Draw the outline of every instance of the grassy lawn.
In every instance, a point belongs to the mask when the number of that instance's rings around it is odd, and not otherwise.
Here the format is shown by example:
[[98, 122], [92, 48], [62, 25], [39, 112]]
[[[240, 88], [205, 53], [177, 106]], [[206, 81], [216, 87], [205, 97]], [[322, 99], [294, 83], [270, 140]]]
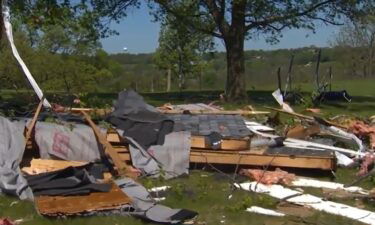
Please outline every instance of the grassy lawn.
[[[168, 181], [156, 180], [142, 180], [143, 184], [147, 187], [158, 185], [171, 185], [172, 188], [163, 204], [173, 207], [190, 209], [199, 212], [198, 224], [213, 224], [244, 225], [253, 224], [257, 225], [266, 224], [325, 224], [329, 225], [342, 224], [359, 224], [341, 217], [329, 215], [325, 213], [314, 212], [312, 216], [301, 218], [294, 216], [290, 216], [283, 218], [264, 216], [246, 212], [243, 210], [253, 205], [269, 208], [276, 208], [277, 203], [276, 200], [262, 194], [255, 194], [243, 191], [231, 189], [230, 180], [228, 177], [222, 174], [212, 172], [195, 170], [187, 177], [179, 178]], [[32, 203], [25, 202], [21, 202], [14, 198], [6, 197], [0, 197], [0, 217], [9, 217], [13, 219], [17, 219], [24, 218], [24, 225], [45, 225], [49, 224], [58, 225], [74, 224], [72, 225], [105, 224], [130, 225], [152, 224], [130, 217], [111, 216], [103, 217], [74, 218], [64, 219], [48, 219], [37, 214]], [[350, 171], [339, 170], [337, 181], [344, 181], [354, 178], [354, 173]], [[363, 185], [369, 187], [373, 185], [372, 181], [367, 181]], [[315, 194], [322, 195], [320, 190], [310, 190]], [[370, 209], [374, 209], [371, 204], [366, 204], [366, 208]], [[344, 202], [355, 206], [355, 201]], [[248, 180], [240, 176], [239, 181]], [[232, 193], [233, 197], [229, 199], [228, 198]], [[306, 192], [310, 192], [307, 188]]]
[[[172, 188], [163, 204], [173, 207], [190, 209], [199, 212], [198, 224], [208, 224], [212, 225], [223, 224], [233, 225], [264, 224], [274, 225], [283, 224], [358, 224], [353, 221], [319, 212], [315, 212], [312, 216], [302, 219], [298, 217], [289, 216], [285, 218], [276, 218], [249, 213], [244, 211], [247, 207], [254, 205], [270, 208], [276, 208], [276, 200], [261, 194], [254, 194], [238, 190], [234, 191], [231, 187], [231, 181], [227, 176], [232, 177], [234, 169], [227, 170], [227, 175], [207, 170], [192, 170], [189, 176], [166, 181], [145, 179], [140, 181], [147, 187], [171, 184]], [[118, 216], [60, 219], [49, 219], [38, 215], [32, 203], [19, 201], [13, 197], [0, 196], [0, 217], [9, 217], [13, 219], [25, 219], [24, 225], [45, 225], [49, 224], [58, 225], [72, 224], [81, 225], [90, 224], [127, 225], [150, 224], [135, 218]], [[324, 104], [319, 106], [327, 116], [341, 114], [364, 117], [375, 115], [375, 80], [337, 81], [333, 86], [334, 90], [346, 89], [353, 98], [352, 103], [336, 103]], [[161, 105], [168, 102], [175, 104], [182, 103], [203, 102], [207, 103], [216, 100], [222, 91], [185, 91], [181, 93], [148, 93], [144, 94], [146, 101], [154, 105]], [[262, 106], [276, 106], [276, 102], [272, 98], [271, 93], [275, 88], [271, 86], [249, 91], [249, 103], [262, 111]], [[15, 102], [33, 108], [37, 103], [35, 96], [31, 96], [29, 92], [18, 93], [2, 90], [0, 102]], [[89, 94], [82, 97], [87, 107], [109, 107], [117, 97], [117, 93], [102, 93], [100, 94]], [[335, 181], [347, 183], [354, 179], [356, 170], [338, 169]], [[61, 103], [70, 101], [68, 97], [48, 92], [49, 100]], [[323, 176], [320, 171], [292, 171], [305, 176], [313, 175], [322, 179], [330, 179], [326, 176]], [[374, 210], [375, 206], [374, 202], [360, 202], [354, 200], [344, 202], [354, 206], [360, 203], [367, 209]], [[372, 179], [368, 179], [360, 185], [371, 190], [375, 183]], [[301, 84], [301, 90], [306, 93], [312, 92], [312, 85]], [[298, 112], [302, 112], [308, 105], [296, 105], [292, 107]], [[225, 108], [231, 109], [241, 107], [245, 105], [224, 104]], [[322, 191], [306, 189], [306, 192], [312, 192], [323, 197]], [[238, 177], [239, 181], [248, 180], [243, 177]], [[228, 199], [229, 194], [233, 194], [232, 198]]]

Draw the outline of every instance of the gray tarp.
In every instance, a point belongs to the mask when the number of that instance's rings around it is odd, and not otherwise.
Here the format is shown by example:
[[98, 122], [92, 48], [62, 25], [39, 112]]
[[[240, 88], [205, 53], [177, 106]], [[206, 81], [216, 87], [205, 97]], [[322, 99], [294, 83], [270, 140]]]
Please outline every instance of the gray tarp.
[[33, 195], [31, 190], [28, 186], [27, 182], [22, 175], [19, 167], [25, 148], [25, 140], [23, 135], [24, 127], [24, 123], [16, 122], [18, 123], [13, 123], [4, 117], [0, 117], [0, 192], [12, 195], [19, 196], [19, 198], [23, 200], [27, 199], [29, 200], [33, 200]]
[[45, 122], [37, 122], [35, 129], [35, 139], [39, 148], [41, 159], [57, 158], [67, 160], [93, 162], [99, 160], [100, 158], [99, 146], [95, 136], [91, 127], [81, 124], [77, 124], [66, 126]]
[[165, 141], [163, 145], [155, 145], [150, 147], [147, 151], [145, 150], [131, 138], [127, 137], [128, 140], [132, 143], [129, 148], [132, 160], [133, 165], [137, 168], [142, 170], [145, 174], [150, 175], [157, 177], [161, 175], [167, 179], [175, 177], [184, 174], [188, 174], [189, 170], [189, 158], [191, 145], [190, 136], [191, 138], [190, 132], [174, 132], [165, 136]]
[[114, 181], [121, 189], [125, 194], [131, 198], [132, 202], [132, 207], [134, 207], [134, 211], [129, 214], [136, 216], [153, 221], [154, 222], [175, 224], [179, 224], [185, 220], [191, 219], [197, 215], [197, 213], [189, 210], [181, 209], [173, 209], [156, 203], [150, 195], [148, 191], [141, 185], [129, 178], [123, 178]]

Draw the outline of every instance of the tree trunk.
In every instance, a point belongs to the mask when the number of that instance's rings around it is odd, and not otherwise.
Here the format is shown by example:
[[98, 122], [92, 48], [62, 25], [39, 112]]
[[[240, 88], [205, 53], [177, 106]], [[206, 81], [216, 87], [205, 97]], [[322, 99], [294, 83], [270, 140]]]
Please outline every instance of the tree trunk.
[[151, 83], [151, 93], [154, 93], [154, 79], [152, 76]]
[[226, 83], [225, 96], [227, 101], [243, 102], [247, 102], [247, 98], [245, 76], [245, 67], [244, 46], [244, 42], [246, 31], [245, 21], [246, 1], [243, 0], [233, 1], [231, 13], [232, 18], [230, 27], [228, 31], [223, 32], [223, 37], [226, 49], [227, 63], [227, 79]]
[[171, 88], [171, 75], [172, 71], [170, 67], [167, 72], [167, 87], [166, 91], [169, 92], [170, 92]]
[[202, 88], [202, 77], [203, 69], [200, 69], [199, 74], [199, 89], [201, 92]]
[[4, 1], [0, 0], [0, 41], [1, 41], [3, 33], [3, 31], [4, 29], [3, 30], [4, 25], [2, 11], [2, 6], [3, 2]]
[[238, 34], [234, 37], [229, 39], [230, 40], [225, 40], [226, 49], [227, 65], [227, 76], [225, 93], [227, 102], [228, 101], [243, 102], [247, 101], [246, 85], [245, 80], [245, 69], [244, 62], [245, 64], [244, 51], [244, 35]]

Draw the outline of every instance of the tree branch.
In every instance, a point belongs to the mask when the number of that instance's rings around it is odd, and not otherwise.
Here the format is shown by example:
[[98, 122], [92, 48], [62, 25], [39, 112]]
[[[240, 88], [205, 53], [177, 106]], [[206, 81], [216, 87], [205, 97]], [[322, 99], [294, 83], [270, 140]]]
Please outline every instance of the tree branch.
[[216, 0], [207, 0], [203, 1], [208, 9], [218, 27], [221, 33], [225, 36], [227, 35], [229, 31], [229, 27], [230, 27], [228, 23], [225, 19], [225, 0], [220, 0], [220, 9], [217, 5], [215, 1]]
[[269, 18], [265, 19], [261, 21], [254, 21], [249, 24], [246, 26], [246, 30], [249, 30], [255, 27], [260, 26], [266, 26], [273, 23], [278, 22], [279, 22], [294, 18], [295, 17], [299, 17], [307, 15], [320, 7], [325, 5], [337, 1], [335, 0], [328, 0], [318, 3], [303, 11], [295, 13], [291, 13], [283, 16], [273, 16]]
[[162, 6], [162, 8], [166, 10], [166, 11], [174, 16], [178, 19], [182, 21], [183, 21], [184, 24], [194, 29], [195, 30], [208, 34], [221, 39], [223, 38], [223, 35], [220, 34], [211, 30], [205, 29], [200, 26], [197, 24], [191, 21], [184, 16], [181, 15], [176, 12], [168, 5], [167, 1], [159, 0], [155, 0], [158, 4]]
[[344, 25], [344, 23], [340, 23], [330, 20], [320, 17], [311, 16], [307, 16], [310, 18], [315, 20], [319, 20], [324, 22], [324, 23], [333, 25], [337, 25], [339, 26]]

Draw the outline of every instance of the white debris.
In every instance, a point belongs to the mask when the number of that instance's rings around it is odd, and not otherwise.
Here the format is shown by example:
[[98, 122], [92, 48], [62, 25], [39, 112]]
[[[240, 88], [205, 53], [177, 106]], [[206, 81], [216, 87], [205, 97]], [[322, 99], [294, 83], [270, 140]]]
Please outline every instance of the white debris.
[[273, 128], [263, 125], [257, 122], [251, 121], [245, 121], [246, 126], [250, 129], [249, 127], [258, 131], [265, 132], [271, 132], [276, 131]]
[[283, 110], [288, 112], [293, 113], [294, 111], [288, 104], [284, 102], [282, 93], [281, 93], [280, 89], [278, 89], [272, 93], [272, 95], [278, 103], [282, 108]]
[[281, 217], [286, 215], [283, 213], [278, 212], [274, 210], [262, 208], [257, 206], [253, 206], [251, 207], [246, 209], [247, 212], [257, 213], [260, 214], [273, 216], [277, 216]]
[[269, 185], [267, 186], [260, 183], [254, 182], [245, 182], [247, 183], [235, 184], [235, 186], [244, 190], [259, 193], [263, 193], [278, 199], [284, 199], [288, 202], [308, 207], [331, 214], [342, 216], [348, 218], [367, 224], [375, 224], [375, 213], [367, 210], [361, 209], [347, 205], [330, 201], [327, 201], [319, 197], [312, 195], [308, 194], [304, 194], [295, 190], [290, 189], [284, 187], [280, 185]]
[[337, 161], [337, 165], [346, 167], [354, 163], [354, 160], [343, 154], [338, 152], [335, 152], [336, 157]]
[[338, 190], [338, 189], [353, 193], [357, 193], [367, 195], [370, 193], [368, 191], [360, 187], [353, 186], [349, 187], [344, 187], [344, 184], [334, 182], [315, 180], [316, 179], [302, 178], [297, 178], [299, 179], [293, 180], [291, 185], [293, 186], [300, 187], [305, 187], [324, 188]]
[[155, 187], [148, 189], [148, 192], [156, 192], [165, 191], [171, 188], [171, 186], [163, 186], [159, 187]]

